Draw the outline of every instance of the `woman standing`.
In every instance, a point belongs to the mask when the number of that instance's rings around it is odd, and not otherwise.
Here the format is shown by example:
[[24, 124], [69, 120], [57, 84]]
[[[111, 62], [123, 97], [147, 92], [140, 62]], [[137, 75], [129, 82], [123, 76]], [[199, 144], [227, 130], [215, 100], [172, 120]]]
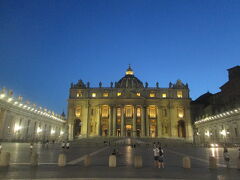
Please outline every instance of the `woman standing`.
[[227, 168], [231, 167], [229, 165], [230, 157], [227, 149], [225, 146], [224, 150], [223, 155], [226, 165]]
[[164, 168], [164, 155], [163, 148], [161, 147], [159, 147], [159, 168]]
[[154, 163], [155, 167], [159, 167], [160, 163], [159, 165], [159, 148], [155, 146], [153, 147], [154, 159]]

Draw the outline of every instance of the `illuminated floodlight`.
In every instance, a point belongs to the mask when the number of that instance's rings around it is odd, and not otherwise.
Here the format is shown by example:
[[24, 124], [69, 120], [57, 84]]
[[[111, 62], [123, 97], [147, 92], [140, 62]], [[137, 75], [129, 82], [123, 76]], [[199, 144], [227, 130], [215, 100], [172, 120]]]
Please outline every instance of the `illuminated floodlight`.
[[206, 130], [205, 135], [209, 137], [210, 135], [209, 131], [207, 131]]
[[41, 133], [42, 131], [42, 130], [39, 126], [37, 129], [37, 133]]
[[65, 133], [62, 131], [61, 130], [60, 135], [63, 135]]
[[6, 101], [10, 102], [14, 99], [12, 98], [8, 98], [8, 100]]
[[15, 132], [19, 131], [22, 127], [17, 124], [15, 124], [14, 128], [14, 132]]
[[211, 144], [211, 147], [214, 147], [214, 144]]
[[2, 93], [1, 95], [0, 93], [0, 99], [4, 98], [6, 95]]
[[225, 129], [224, 128], [221, 132], [220, 130], [220, 134], [224, 136], [226, 136], [227, 133]]
[[51, 131], [51, 134], [55, 134], [55, 130], [53, 128]]
[[218, 147], [218, 144], [215, 144], [215, 147]]

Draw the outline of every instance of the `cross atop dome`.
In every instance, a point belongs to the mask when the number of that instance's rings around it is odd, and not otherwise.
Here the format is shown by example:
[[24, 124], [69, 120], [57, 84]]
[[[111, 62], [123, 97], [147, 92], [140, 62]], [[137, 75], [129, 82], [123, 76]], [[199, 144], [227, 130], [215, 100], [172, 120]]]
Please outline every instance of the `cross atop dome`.
[[133, 75], [134, 73], [129, 63], [129, 66], [127, 70], [126, 71], [126, 75]]

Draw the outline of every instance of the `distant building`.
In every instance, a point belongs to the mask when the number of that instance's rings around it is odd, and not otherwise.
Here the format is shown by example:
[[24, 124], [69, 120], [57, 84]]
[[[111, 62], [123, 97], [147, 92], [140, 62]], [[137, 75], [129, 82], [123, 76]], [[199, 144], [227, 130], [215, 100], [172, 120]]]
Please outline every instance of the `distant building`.
[[194, 135], [195, 142], [200, 144], [209, 143], [240, 143], [240, 66], [235, 66], [235, 67], [228, 69], [229, 79], [224, 85], [220, 87], [221, 91], [215, 94], [208, 93], [204, 94], [192, 102], [192, 117], [195, 126]]
[[28, 141], [28, 142], [32, 141], [55, 140], [59, 140], [67, 138], [66, 126], [66, 122], [65, 117], [59, 115], [55, 113], [44, 108], [39, 107], [27, 101], [24, 103], [22, 97], [15, 98], [12, 91], [7, 92], [4, 87], [0, 92], [0, 140], [5, 141]]
[[187, 84], [183, 84], [179, 79], [175, 84], [169, 83], [169, 88], [160, 88], [158, 83], [156, 83], [156, 87], [148, 87], [148, 83], [143, 84], [134, 74], [133, 70], [129, 67], [124, 76], [116, 83], [111, 82], [109, 87], [104, 87], [100, 81], [99, 87], [91, 87], [89, 82], [85, 84], [82, 80], [79, 80], [77, 84], [71, 84], [68, 105], [68, 114], [69, 136], [70, 139], [95, 136], [105, 136], [122, 137], [126, 136], [131, 137], [164, 137], [192, 139], [192, 128], [190, 116], [190, 104], [189, 89]]

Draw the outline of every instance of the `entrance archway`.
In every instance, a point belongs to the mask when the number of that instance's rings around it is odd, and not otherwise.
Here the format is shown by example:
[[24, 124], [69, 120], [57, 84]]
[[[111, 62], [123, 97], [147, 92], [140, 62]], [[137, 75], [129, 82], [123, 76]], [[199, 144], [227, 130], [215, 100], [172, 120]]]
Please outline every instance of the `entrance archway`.
[[178, 120], [178, 137], [182, 137], [185, 138], [186, 136], [186, 129], [184, 120], [180, 120], [179, 122]]
[[81, 124], [82, 126], [81, 121], [80, 119], [76, 119], [74, 123], [74, 132], [73, 133], [74, 137], [79, 137], [77, 136], [81, 135]]
[[126, 125], [126, 135], [127, 137], [131, 137], [132, 129], [132, 125]]

